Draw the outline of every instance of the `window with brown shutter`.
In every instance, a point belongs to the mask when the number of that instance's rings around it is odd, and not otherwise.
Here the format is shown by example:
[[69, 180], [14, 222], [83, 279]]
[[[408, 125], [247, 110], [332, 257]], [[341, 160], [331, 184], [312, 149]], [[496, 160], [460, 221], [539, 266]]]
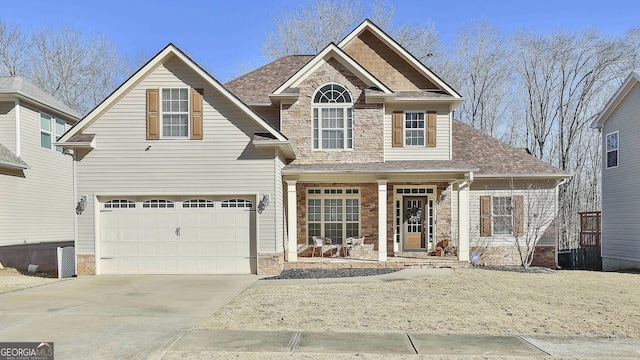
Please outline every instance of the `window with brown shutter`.
[[190, 139], [197, 140], [203, 140], [203, 89], [197, 89], [191, 88], [191, 103], [190, 126]]
[[480, 236], [485, 237], [491, 236], [491, 196], [480, 196]]
[[426, 131], [426, 133], [427, 141], [425, 142], [427, 147], [435, 147], [436, 145], [436, 112], [427, 112]]
[[160, 106], [159, 89], [155, 88], [156, 89], [146, 89], [146, 139], [151, 140], [155, 140], [160, 138], [160, 123], [159, 112]]
[[402, 112], [394, 112], [392, 115], [392, 147], [403, 147], [403, 128], [404, 116]]

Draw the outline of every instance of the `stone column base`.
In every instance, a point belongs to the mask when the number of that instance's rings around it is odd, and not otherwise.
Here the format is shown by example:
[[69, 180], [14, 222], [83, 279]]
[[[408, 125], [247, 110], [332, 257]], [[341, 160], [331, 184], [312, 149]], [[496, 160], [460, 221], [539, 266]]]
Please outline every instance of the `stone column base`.
[[284, 253], [279, 253], [275, 254], [258, 254], [258, 275], [276, 275], [280, 274], [283, 269], [284, 265]]
[[77, 254], [77, 269], [78, 275], [95, 275], [96, 272], [95, 267], [95, 256], [86, 254]]

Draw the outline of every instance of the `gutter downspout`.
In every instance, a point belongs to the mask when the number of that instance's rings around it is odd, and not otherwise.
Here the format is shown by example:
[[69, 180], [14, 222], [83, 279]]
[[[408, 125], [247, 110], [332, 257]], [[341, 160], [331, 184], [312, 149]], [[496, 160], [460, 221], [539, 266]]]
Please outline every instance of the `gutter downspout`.
[[[558, 182], [555, 188], [556, 196], [555, 195], [556, 201], [556, 220], [559, 213], [559, 187], [567, 182], [568, 178], [565, 178]], [[559, 224], [556, 225], [555, 247], [556, 248], [555, 255], [555, 262], [557, 268], [558, 266], [558, 253], [559, 247], [560, 233]]]

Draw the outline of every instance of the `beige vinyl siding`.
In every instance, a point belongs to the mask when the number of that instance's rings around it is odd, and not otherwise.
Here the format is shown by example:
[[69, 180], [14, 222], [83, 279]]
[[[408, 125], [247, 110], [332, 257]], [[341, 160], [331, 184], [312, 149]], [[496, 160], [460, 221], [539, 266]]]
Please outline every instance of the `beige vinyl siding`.
[[[640, 215], [640, 193], [638, 189], [638, 180], [640, 173], [640, 87], [637, 83], [627, 94], [605, 122], [601, 132], [602, 138], [602, 257], [640, 261], [640, 223], [638, 219]], [[606, 168], [606, 135], [619, 130], [618, 168]]]
[[[536, 207], [532, 205], [531, 209], [536, 210], [543, 210], [551, 212], [545, 217], [550, 220], [552, 215], [556, 210], [555, 197], [556, 192], [553, 184], [548, 182], [543, 182], [532, 186], [535, 190], [527, 190], [528, 185], [521, 185], [515, 184], [511, 190], [510, 185], [504, 181], [494, 181], [487, 179], [483, 179], [472, 183], [469, 196], [470, 232], [470, 246], [515, 246], [515, 237], [511, 235], [494, 235], [487, 237], [480, 237], [480, 196], [487, 196], [498, 197], [523, 195], [523, 210], [527, 212], [529, 201], [535, 201], [536, 197], [536, 191], [544, 193], [537, 198], [551, 201], [546, 207]], [[540, 229], [540, 236], [544, 233], [549, 224]], [[527, 214], [524, 214], [525, 227], [524, 231], [527, 232], [526, 225]], [[520, 241], [524, 241], [523, 237]]]
[[[384, 149], [385, 161], [400, 160], [450, 160], [451, 129], [449, 108], [448, 105], [428, 105], [423, 104], [419, 105], [409, 105], [400, 107], [396, 105], [386, 107], [384, 118]], [[392, 115], [394, 111], [437, 111], [436, 124], [436, 147], [416, 146], [392, 147]]]
[[[78, 194], [88, 195], [90, 199], [96, 194], [159, 196], [164, 195], [224, 195], [243, 195], [257, 204], [256, 195], [274, 194], [274, 149], [257, 149], [250, 143], [254, 132], [265, 132], [252, 119], [225, 98], [175, 57], [157, 68], [84, 132], [96, 134], [96, 148], [78, 161], [77, 169]], [[204, 88], [204, 140], [172, 139], [146, 140], [145, 115], [145, 97], [147, 88], [170, 87], [181, 87]], [[257, 214], [259, 251], [274, 251], [276, 228], [274, 220], [275, 206], [270, 206], [261, 214]], [[93, 205], [89, 204], [85, 213], [78, 217], [78, 253], [94, 253], [94, 222]], [[272, 198], [272, 205], [277, 200]]]
[[16, 149], [15, 120], [15, 102], [11, 101], [2, 101], [0, 104], [0, 143], [1, 143], [8, 148], [13, 152], [16, 153]]
[[[24, 177], [10, 176], [0, 174], [0, 245], [23, 244], [25, 240], [29, 243], [67, 241], [73, 241], [74, 228], [73, 221], [75, 206], [73, 196], [72, 164], [71, 157], [51, 149], [45, 149], [40, 146], [40, 112], [35, 108], [20, 102], [20, 126], [21, 158], [32, 168], [24, 170]], [[15, 129], [15, 109], [6, 115], [3, 111], [0, 115], [0, 123], [10, 122]], [[9, 139], [5, 145], [15, 152], [15, 132], [8, 135]], [[11, 136], [14, 140], [10, 141]]]

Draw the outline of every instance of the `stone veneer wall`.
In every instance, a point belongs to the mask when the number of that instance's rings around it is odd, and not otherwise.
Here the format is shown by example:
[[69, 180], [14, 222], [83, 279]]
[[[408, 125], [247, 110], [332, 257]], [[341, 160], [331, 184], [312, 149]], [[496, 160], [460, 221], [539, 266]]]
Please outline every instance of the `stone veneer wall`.
[[[480, 265], [521, 265], [521, 261], [517, 249], [513, 246], [490, 246], [486, 248], [481, 256]], [[555, 253], [555, 246], [537, 246], [535, 251], [534, 258], [531, 266], [537, 266], [553, 268], [556, 268]], [[473, 248], [469, 254], [473, 253]]]
[[297, 238], [299, 246], [308, 244], [307, 239], [307, 215], [306, 211], [307, 199], [307, 188], [322, 188], [351, 187], [360, 189], [360, 225], [361, 235], [365, 235], [365, 244], [374, 244], [375, 250], [377, 250], [378, 227], [377, 213], [377, 199], [378, 195], [377, 190], [377, 184], [367, 183], [343, 184], [345, 183], [302, 183], [298, 182], [296, 186], [297, 198], [297, 229], [298, 231]]
[[[306, 225], [307, 217], [306, 209], [308, 188], [356, 187], [360, 189], [361, 218], [360, 223], [361, 234], [365, 236], [365, 244], [372, 244], [374, 252], [378, 250], [378, 196], [377, 183], [302, 183], [298, 182], [296, 186], [297, 198], [297, 237], [299, 245], [307, 245], [307, 229]], [[451, 197], [447, 196], [444, 201], [440, 201], [441, 191], [447, 187], [447, 183], [428, 184], [400, 182], [389, 182], [387, 186], [387, 256], [393, 256], [394, 240], [394, 186], [437, 185], [436, 198], [436, 241], [450, 240], [451, 212]]]
[[[283, 134], [288, 137], [294, 146], [298, 155], [295, 164], [350, 162], [356, 163], [373, 162], [382, 162], [384, 153], [384, 117], [382, 104], [365, 104], [364, 89], [369, 87], [335, 59], [331, 59], [326, 63], [322, 65], [299, 85], [299, 98], [295, 103], [288, 105], [282, 105], [281, 128]], [[354, 100], [353, 121], [353, 134], [354, 148], [350, 150], [313, 150], [312, 127], [312, 99], [316, 90], [328, 83], [337, 83], [346, 87], [350, 92]]]
[[77, 257], [77, 269], [78, 275], [95, 275], [96, 272], [95, 267], [95, 256], [93, 255], [79, 254], [75, 257]]
[[280, 274], [284, 266], [284, 253], [279, 253], [275, 254], [258, 254], [258, 275], [275, 275]]

